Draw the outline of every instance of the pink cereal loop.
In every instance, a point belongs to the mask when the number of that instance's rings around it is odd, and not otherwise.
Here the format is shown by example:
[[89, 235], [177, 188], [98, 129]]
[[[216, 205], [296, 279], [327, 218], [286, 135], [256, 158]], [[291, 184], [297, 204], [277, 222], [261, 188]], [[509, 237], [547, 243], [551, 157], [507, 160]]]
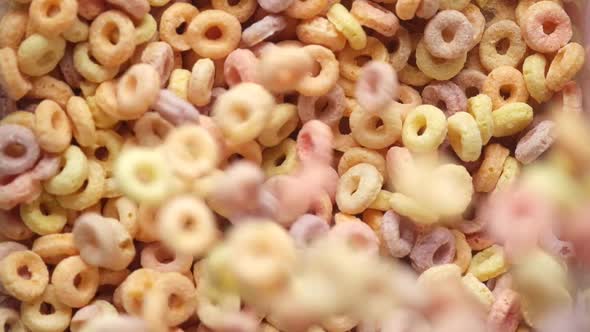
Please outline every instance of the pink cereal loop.
[[415, 230], [412, 223], [404, 219], [400, 216], [396, 214], [393, 210], [389, 210], [384, 215], [380, 227], [381, 234], [385, 245], [392, 257], [401, 258], [407, 256], [412, 250], [416, 237]]
[[56, 175], [60, 170], [61, 162], [61, 157], [57, 155], [45, 154], [37, 164], [30, 172], [31, 175], [34, 180], [42, 181], [47, 180], [52, 177]]
[[264, 190], [271, 194], [276, 201], [277, 205], [275, 219], [279, 224], [288, 227], [300, 216], [306, 213], [309, 209], [313, 198], [309, 190], [309, 184], [304, 183], [298, 178], [294, 176], [284, 175], [280, 175], [269, 178], [264, 184]]
[[141, 267], [148, 268], [161, 272], [177, 272], [181, 273], [190, 270], [193, 261], [193, 257], [185, 254], [172, 252], [159, 243], [149, 243], [141, 252], [140, 260], [141, 262]]
[[498, 294], [487, 317], [487, 326], [489, 332], [513, 332], [517, 329], [520, 319], [520, 302], [519, 295], [515, 292], [509, 289], [506, 289]]
[[284, 11], [294, 3], [294, 0], [258, 0], [258, 5], [259, 3], [260, 7], [267, 11], [271, 13], [278, 13]]
[[[561, 6], [556, 3], [548, 1], [542, 1], [534, 4], [527, 10], [524, 20], [521, 23], [522, 34], [528, 46], [534, 50], [543, 53], [551, 53], [556, 51], [569, 42], [573, 35], [573, 32], [570, 18]], [[544, 30], [544, 26], [549, 25], [554, 25], [554, 30], [548, 34]]]
[[370, 227], [366, 223], [350, 221], [351, 222], [344, 222], [334, 225], [330, 230], [329, 235], [344, 240], [354, 248], [365, 251], [371, 255], [378, 255], [379, 249], [379, 241], [376, 235]]
[[187, 122], [199, 123], [199, 111], [191, 104], [185, 100], [179, 97], [173, 92], [163, 88], [159, 93], [155, 103], [150, 107], [159, 113], [162, 117], [175, 125], [180, 125]]
[[533, 162], [551, 146], [555, 140], [555, 123], [549, 120], [545, 120], [540, 122], [526, 133], [519, 141], [516, 147], [515, 156], [517, 160], [524, 164], [529, 164]]
[[485, 81], [488, 76], [482, 72], [478, 70], [472, 69], [463, 69], [458, 75], [453, 78], [453, 82], [459, 86], [464, 92], [467, 98], [470, 98], [477, 95], [481, 93]]
[[583, 110], [583, 96], [582, 91], [577, 82], [571, 81], [566, 84], [563, 88], [562, 92], [563, 96], [563, 112], [570, 112], [581, 113]]
[[[424, 32], [424, 43], [426, 48], [433, 56], [446, 59], [455, 59], [466, 53], [471, 48], [475, 31], [472, 25], [467, 19], [463, 13], [455, 10], [443, 10], [434, 16], [426, 25]], [[453, 31], [453, 37], [451, 41], [447, 42], [443, 36], [444, 31]]]
[[30, 173], [26, 172], [17, 176], [16, 178], [8, 179], [0, 179], [0, 183], [4, 183], [0, 187], [0, 209], [9, 210], [22, 203], [29, 203], [35, 200], [42, 192], [42, 187], [39, 181], [34, 180]]
[[257, 21], [244, 30], [242, 34], [242, 42], [246, 47], [250, 47], [255, 45], [263, 41], [274, 34], [286, 28], [287, 22], [285, 18], [281, 16], [273, 15], [268, 15], [261, 19], [262, 20]]
[[167, 42], [150, 42], [142, 52], [140, 61], [143, 63], [149, 64], [156, 69], [160, 78], [161, 86], [165, 86], [174, 68], [174, 53], [172, 48]]
[[236, 49], [229, 54], [225, 60], [223, 67], [224, 75], [226, 83], [231, 87], [243, 82], [256, 82], [258, 59], [253, 52], [247, 49]]
[[440, 0], [422, 0], [416, 12], [416, 16], [420, 18], [427, 19], [429, 19], [435, 15], [438, 11], [440, 7]]
[[32, 237], [33, 235], [32, 231], [24, 224], [20, 215], [18, 207], [17, 209], [7, 210], [0, 209], [0, 233], [3, 237], [16, 241], [20, 241], [28, 239]]
[[444, 81], [442, 82], [436, 82], [430, 84], [423, 89], [422, 98], [424, 103], [440, 107], [440, 103], [444, 104], [443, 110], [447, 116], [450, 116], [457, 112], [463, 112], [467, 110], [467, 99], [464, 91], [456, 84], [450, 81]]
[[452, 233], [447, 228], [441, 227], [436, 227], [431, 231], [418, 237], [414, 246], [410, 254], [410, 259], [415, 270], [421, 273], [422, 272], [433, 266], [452, 262], [455, 256], [455, 239]]
[[327, 234], [330, 228], [325, 220], [315, 215], [308, 214], [304, 214], [297, 219], [291, 226], [289, 230], [290, 234], [293, 238], [297, 247], [302, 248], [306, 247], [313, 241]]
[[563, 241], [558, 238], [553, 232], [547, 232], [544, 234], [542, 234], [539, 240], [541, 247], [549, 253], [566, 261], [574, 257], [575, 255], [575, 249], [573, 243], [567, 241]]
[[[342, 117], [346, 108], [346, 98], [344, 91], [340, 85], [336, 84], [327, 94], [321, 97], [299, 95], [297, 104], [299, 117], [304, 123], [314, 119], [317, 119], [329, 125], [335, 125]], [[321, 105], [321, 109], [316, 109], [316, 104], [324, 104], [317, 101], [325, 101], [325, 106]]]
[[145, 16], [150, 10], [150, 5], [148, 0], [106, 0], [107, 2], [119, 7], [134, 18], [139, 20]]
[[[0, 125], [0, 176], [5, 176], [19, 174], [31, 168], [36, 162], [40, 153], [40, 148], [36, 140], [35, 134], [29, 129], [19, 125], [10, 124]], [[12, 149], [20, 148], [21, 151]]]
[[371, 112], [377, 112], [391, 103], [393, 99], [397, 98], [399, 85], [397, 75], [389, 63], [376, 61], [371, 61], [362, 67], [360, 76], [356, 83], [355, 94], [358, 104], [365, 110]]
[[311, 120], [303, 125], [297, 137], [296, 148], [298, 159], [304, 164], [313, 162], [325, 165], [330, 165], [332, 158], [332, 149], [333, 135], [329, 126], [318, 120]]

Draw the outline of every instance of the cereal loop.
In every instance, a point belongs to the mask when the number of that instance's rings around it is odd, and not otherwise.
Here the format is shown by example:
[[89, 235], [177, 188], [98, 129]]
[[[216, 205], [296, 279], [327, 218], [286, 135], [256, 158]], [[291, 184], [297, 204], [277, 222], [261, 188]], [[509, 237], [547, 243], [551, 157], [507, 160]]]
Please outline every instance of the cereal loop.
[[[429, 21], [424, 31], [424, 45], [431, 54], [437, 57], [445, 59], [453, 59], [458, 57], [465, 53], [471, 48], [474, 35], [474, 30], [471, 24], [461, 12], [454, 10], [445, 10], [440, 12]], [[453, 34], [449, 36], [443, 36], [443, 32]]]
[[220, 10], [206, 10], [196, 15], [187, 28], [186, 37], [192, 49], [201, 56], [213, 59], [220, 59], [225, 57], [238, 46], [241, 36], [242, 29], [240, 23], [236, 17], [230, 14]]

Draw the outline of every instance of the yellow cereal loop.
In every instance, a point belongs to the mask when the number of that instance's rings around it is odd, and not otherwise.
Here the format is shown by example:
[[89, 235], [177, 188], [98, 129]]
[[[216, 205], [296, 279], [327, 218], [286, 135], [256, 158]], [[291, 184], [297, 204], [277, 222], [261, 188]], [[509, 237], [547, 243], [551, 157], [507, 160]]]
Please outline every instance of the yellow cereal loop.
[[544, 302], [543, 297], [553, 293], [556, 288], [567, 288], [569, 284], [567, 272], [563, 264], [552, 256], [541, 250], [535, 250], [524, 257], [515, 263], [511, 271], [516, 289], [530, 298], [538, 302]]
[[96, 102], [96, 96], [88, 96], [86, 100], [88, 107], [97, 128], [106, 129], [114, 127], [117, 124], [118, 120], [112, 117], [105, 112], [100, 108]]
[[377, 196], [374, 201], [370, 204], [368, 208], [371, 209], [382, 211], [387, 211], [391, 209], [391, 205], [390, 201], [393, 194], [392, 192], [385, 190], [381, 190], [377, 195]]
[[135, 41], [136, 45], [142, 44], [147, 42], [151, 40], [157, 31], [158, 25], [157, 27], [157, 22], [153, 16], [149, 14], [146, 14], [139, 23], [136, 27], [135, 32]]
[[527, 89], [531, 97], [540, 103], [545, 102], [552, 98], [553, 92], [547, 87], [545, 73], [546, 71], [547, 61], [546, 57], [542, 54], [537, 53], [529, 56], [524, 61], [522, 69], [523, 75]]
[[296, 143], [292, 138], [288, 138], [276, 146], [265, 149], [262, 153], [262, 168], [267, 177], [292, 173], [297, 168], [299, 164], [296, 151]]
[[418, 277], [417, 281], [418, 285], [427, 289], [434, 287], [438, 287], [443, 283], [455, 280], [461, 280], [461, 272], [458, 266], [454, 264], [441, 264], [430, 267], [426, 270]]
[[89, 32], [89, 25], [81, 20], [77, 17], [76, 17], [73, 23], [62, 35], [65, 40], [72, 43], [77, 43], [82, 42], [88, 40]]
[[61, 206], [71, 210], [81, 211], [97, 203], [103, 195], [105, 184], [105, 172], [100, 164], [93, 160], [88, 160], [88, 177], [85, 182], [87, 184], [76, 192], [68, 195], [58, 196], [56, 197]]
[[326, 14], [326, 16], [331, 23], [346, 37], [352, 49], [359, 50], [365, 48], [367, 41], [367, 37], [365, 32], [360, 24], [356, 19], [343, 5], [336, 3], [330, 8]]
[[20, 216], [27, 227], [35, 233], [41, 235], [53, 234], [61, 232], [67, 221], [66, 210], [60, 206], [54, 197], [46, 193], [44, 193], [34, 201], [28, 204], [22, 204], [20, 207]]
[[0, 120], [0, 124], [14, 124], [22, 126], [34, 131], [35, 123], [35, 117], [34, 113], [23, 111], [16, 111], [9, 114], [4, 117], [4, 118]]
[[23, 41], [20, 45], [17, 53], [19, 68], [23, 73], [32, 76], [41, 76], [49, 73], [55, 68], [65, 53], [66, 43], [64, 39], [60, 37], [49, 38], [39, 34], [33, 34]]
[[508, 157], [505, 161], [503, 167], [501, 175], [496, 184], [495, 191], [501, 190], [508, 187], [515, 182], [520, 172], [521, 164], [513, 157]]
[[478, 302], [482, 304], [486, 311], [490, 310], [494, 301], [494, 296], [488, 287], [484, 283], [479, 280], [471, 273], [467, 273], [461, 280], [464, 287]]
[[115, 178], [120, 187], [121, 191], [130, 198], [138, 202], [144, 202], [150, 204], [156, 204], [167, 198], [172, 189], [171, 177], [173, 172], [160, 152], [144, 148], [130, 148], [121, 152], [115, 163], [114, 172]]
[[74, 193], [77, 190], [82, 187], [88, 176], [89, 170], [87, 157], [80, 149], [80, 148], [74, 145], [70, 145], [65, 151], [62, 156], [63, 162], [62, 160], [63, 167], [60, 172], [48, 180], [44, 184], [44, 189], [49, 193], [55, 195], [66, 195]]
[[467, 162], [476, 160], [480, 157], [482, 148], [482, 140], [478, 125], [473, 116], [466, 112], [457, 112], [448, 118], [448, 138], [453, 149], [459, 158], [463, 161]]
[[451, 230], [455, 239], [456, 253], [453, 263], [454, 264], [460, 267], [462, 273], [464, 273], [468, 268], [470, 264], [472, 257], [472, 250], [467, 241], [465, 234], [459, 231], [455, 230]]
[[450, 217], [460, 215], [465, 211], [471, 202], [474, 190], [471, 176], [464, 166], [451, 164], [445, 164], [437, 167], [428, 175], [418, 175], [428, 180], [424, 185], [429, 186], [429, 190], [422, 195], [419, 199], [426, 205], [428, 209], [434, 211], [442, 216]]
[[492, 245], [492, 246], [478, 253], [474, 256], [468, 269], [468, 273], [471, 273], [481, 281], [486, 281], [496, 277], [506, 272], [508, 268], [508, 264], [506, 260], [503, 247], [496, 245]]
[[493, 107], [492, 101], [490, 97], [484, 94], [479, 94], [479, 95], [469, 98], [467, 102], [467, 112], [473, 116], [477, 123], [481, 137], [482, 143], [484, 145], [488, 143], [494, 132]]
[[402, 138], [404, 145], [413, 152], [430, 152], [436, 150], [443, 141], [447, 133], [447, 122], [445, 114], [441, 110], [434, 106], [430, 105], [420, 105], [406, 115], [402, 130]]
[[393, 193], [390, 198], [391, 208], [397, 213], [401, 215], [409, 218], [415, 222], [421, 224], [432, 224], [437, 222], [440, 217], [422, 206], [419, 202], [412, 198], [403, 194], [399, 193]]
[[423, 38], [417, 45], [415, 53], [416, 61], [416, 65], [420, 71], [430, 78], [438, 80], [449, 80], [458, 74], [463, 68], [467, 59], [467, 53], [464, 54], [457, 58], [451, 59], [444, 59], [435, 57], [429, 53], [424, 44]]
[[494, 137], [501, 137], [510, 136], [520, 132], [528, 126], [533, 121], [533, 110], [531, 106], [525, 103], [519, 102], [514, 103], [510, 103], [500, 107], [493, 112], [494, 126]]
[[175, 69], [171, 73], [167, 89], [175, 93], [179, 97], [185, 100], [188, 100], [188, 85], [192, 75], [191, 71], [184, 69]]
[[539, 327], [540, 324], [548, 314], [557, 310], [562, 310], [565, 308], [571, 308], [574, 302], [570, 293], [563, 287], [556, 287], [552, 294], [548, 295], [541, 301], [537, 301], [538, 297], [534, 298], [531, 298], [527, 296], [521, 296], [521, 311], [524, 322], [528, 325], [534, 328]]

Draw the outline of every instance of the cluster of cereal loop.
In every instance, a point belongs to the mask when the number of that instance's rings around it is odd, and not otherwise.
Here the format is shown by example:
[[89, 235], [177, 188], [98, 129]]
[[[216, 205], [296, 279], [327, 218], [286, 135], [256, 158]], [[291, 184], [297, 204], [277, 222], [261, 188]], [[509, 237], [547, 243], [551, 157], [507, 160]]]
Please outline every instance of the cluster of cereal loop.
[[0, 5], [0, 332], [212, 332], [463, 332], [590, 332], [590, 290], [587, 283], [590, 266], [590, 128], [583, 119], [582, 92], [576, 80], [584, 65], [586, 52], [572, 18], [583, 6], [576, 0], [5, 0]]

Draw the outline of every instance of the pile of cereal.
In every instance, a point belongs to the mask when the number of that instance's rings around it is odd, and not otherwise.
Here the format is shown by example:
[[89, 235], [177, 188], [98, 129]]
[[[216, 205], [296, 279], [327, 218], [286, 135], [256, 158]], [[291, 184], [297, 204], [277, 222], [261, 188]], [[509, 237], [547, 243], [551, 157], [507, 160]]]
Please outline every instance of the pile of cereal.
[[583, 112], [582, 93], [575, 80], [584, 67], [585, 53], [576, 24], [582, 4], [573, 0], [129, 0], [8, 0], [0, 25], [0, 326], [4, 332], [101, 332], [112, 331], [173, 332], [403, 332], [573, 332], [590, 330], [590, 128]]

